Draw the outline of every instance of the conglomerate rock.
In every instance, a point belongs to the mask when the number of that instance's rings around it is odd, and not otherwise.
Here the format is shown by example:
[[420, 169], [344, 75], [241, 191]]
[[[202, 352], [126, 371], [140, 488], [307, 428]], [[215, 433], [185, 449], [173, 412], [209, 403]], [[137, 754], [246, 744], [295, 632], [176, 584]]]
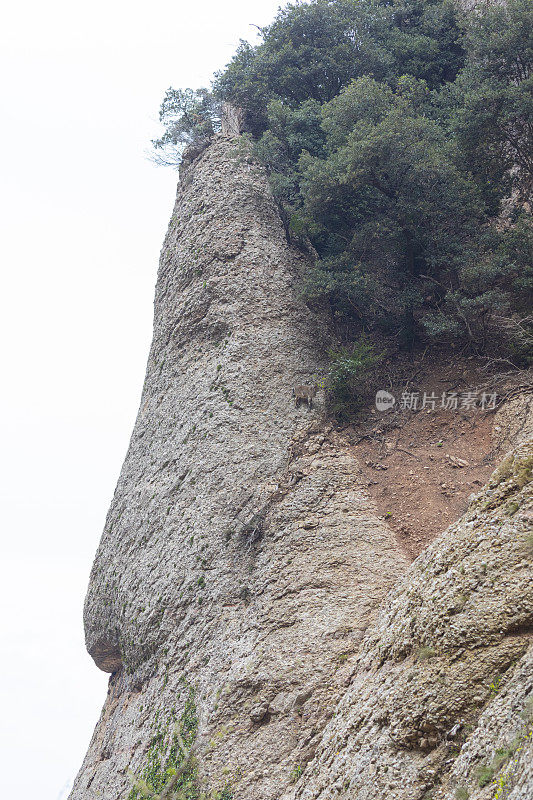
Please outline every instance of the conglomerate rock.
[[533, 710], [532, 593], [531, 398], [526, 393], [513, 398], [495, 417], [496, 448], [518, 445], [471, 504], [465, 516], [444, 532], [409, 568], [386, 522], [378, 517], [349, 444], [326, 423], [319, 392], [313, 408], [294, 404], [292, 386], [316, 382], [325, 368], [327, 337], [322, 324], [299, 299], [298, 287], [306, 256], [289, 245], [262, 169], [251, 159], [245, 141], [221, 134], [208, 148], [185, 159], [175, 207], [162, 253], [156, 290], [154, 334], [139, 413], [92, 572], [85, 610], [86, 644], [98, 667], [111, 673], [108, 697], [70, 799], [134, 800], [127, 770], [161, 788], [176, 766], [175, 723], [186, 719], [203, 797], [245, 800], [352, 798], [356, 800], [476, 800], [533, 798], [532, 737]]
[[462, 518], [429, 546], [388, 596], [352, 664], [352, 681], [325, 731], [317, 751], [290, 797], [311, 800], [334, 798], [381, 800], [431, 798], [437, 800], [506, 798], [520, 800], [533, 797], [533, 530], [533, 492], [532, 488], [533, 444], [530, 439], [508, 455]]
[[174, 724], [191, 700], [191, 686], [198, 723], [195, 748], [200, 784], [211, 796], [225, 786], [241, 799], [276, 800], [312, 756], [321, 732], [346, 684], [348, 655], [356, 650], [382, 597], [408, 567], [387, 524], [379, 518], [360, 481], [358, 465], [345, 442], [325, 424], [319, 392], [312, 409], [293, 401], [291, 386], [315, 382], [324, 370], [326, 346], [321, 324], [299, 298], [299, 279], [306, 256], [289, 246], [263, 170], [249, 157], [246, 142], [220, 135], [182, 173], [174, 211], [161, 256], [155, 301], [154, 333], [139, 413], [92, 571], [85, 610], [86, 644], [98, 667], [112, 673], [107, 701], [71, 796], [72, 800], [127, 798], [131, 788], [127, 770], [142, 778], [155, 769], [154, 746], [165, 762]]

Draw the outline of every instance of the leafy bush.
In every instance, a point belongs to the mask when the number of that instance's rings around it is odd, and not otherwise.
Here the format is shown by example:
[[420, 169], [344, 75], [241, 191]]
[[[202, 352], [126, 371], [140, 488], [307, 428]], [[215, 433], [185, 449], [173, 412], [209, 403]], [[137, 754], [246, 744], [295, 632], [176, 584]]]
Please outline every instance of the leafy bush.
[[363, 335], [350, 347], [342, 347], [338, 350], [331, 350], [329, 370], [326, 382], [326, 391], [332, 412], [340, 416], [353, 412], [360, 406], [363, 399], [368, 392], [368, 380], [373, 368], [380, 362], [383, 356], [375, 352], [375, 346]]

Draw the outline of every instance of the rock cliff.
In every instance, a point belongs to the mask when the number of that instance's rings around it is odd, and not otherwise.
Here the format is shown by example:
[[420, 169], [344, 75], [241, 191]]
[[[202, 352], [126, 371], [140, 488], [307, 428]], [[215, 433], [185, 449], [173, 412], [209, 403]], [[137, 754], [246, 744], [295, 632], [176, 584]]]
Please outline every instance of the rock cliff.
[[289, 246], [264, 174], [237, 139], [220, 135], [182, 174], [176, 204], [162, 252], [155, 299], [154, 333], [139, 414], [91, 575], [85, 611], [87, 648], [100, 668], [112, 673], [109, 695], [71, 798], [127, 797], [130, 787], [127, 769], [142, 777], [148, 766], [155, 723], [172, 727], [168, 714], [181, 715], [192, 686], [198, 724], [196, 748], [200, 781], [212, 792], [231, 782], [243, 798], [277, 798], [311, 753], [344, 679], [343, 662], [357, 647], [380, 600], [408, 566], [391, 533], [358, 483], [359, 466], [340, 436], [324, 425], [321, 398], [315, 398], [315, 408], [296, 407], [290, 388], [313, 381], [325, 364], [320, 323], [298, 298], [298, 280], [305, 257]]
[[532, 486], [533, 448], [530, 440], [507, 456], [462, 519], [437, 539], [416, 561], [387, 598], [353, 665], [351, 683], [327, 728], [316, 755], [291, 798], [356, 798], [363, 800], [430, 797], [434, 800], [509, 798], [524, 800], [533, 796], [533, 585], [531, 568], [533, 553], [533, 495]]
[[[143, 786], [133, 788], [128, 772], [160, 790], [179, 767], [180, 738], [195, 751], [188, 768], [206, 797], [272, 800], [283, 798], [375, 798], [454, 798], [463, 788], [475, 800], [492, 797], [492, 780], [508, 769], [510, 798], [523, 800], [533, 794], [533, 775], [526, 759], [531, 743], [531, 549], [531, 451], [524, 441], [472, 503], [468, 512], [410, 566], [388, 525], [376, 511], [349, 443], [327, 423], [320, 392], [312, 408], [293, 402], [292, 385], [313, 382], [324, 371], [327, 337], [324, 325], [299, 299], [298, 284], [306, 256], [289, 245], [263, 170], [251, 158], [246, 145], [229, 130], [185, 165], [162, 254], [156, 289], [153, 338], [138, 417], [92, 571], [85, 610], [86, 645], [99, 668], [111, 673], [107, 700], [70, 798], [76, 800], [138, 798]], [[522, 401], [520, 425], [499, 425], [506, 447], [515, 444], [530, 415], [528, 403]], [[482, 766], [493, 772], [483, 787]]]

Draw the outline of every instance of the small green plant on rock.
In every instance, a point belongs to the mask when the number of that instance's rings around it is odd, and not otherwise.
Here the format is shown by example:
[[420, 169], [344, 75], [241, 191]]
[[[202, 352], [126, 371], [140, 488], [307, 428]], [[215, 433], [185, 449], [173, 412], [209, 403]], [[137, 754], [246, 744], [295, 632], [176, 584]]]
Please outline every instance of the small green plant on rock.
[[300, 777], [303, 771], [303, 769], [301, 765], [295, 765], [292, 770], [290, 774], [289, 779], [291, 783], [296, 783]]
[[504, 513], [508, 516], [512, 516], [518, 511], [519, 507], [519, 503], [518, 503], [514, 501], [510, 501], [504, 508]]
[[[518, 735], [508, 747], [497, 749], [493, 758], [490, 764], [481, 764], [478, 768], [476, 775], [479, 787], [482, 788], [490, 783], [494, 777], [511, 759], [521, 744], [522, 738]], [[504, 774], [497, 783], [502, 790], [507, 782], [507, 778]], [[498, 797], [502, 796], [499, 793]]]
[[342, 664], [346, 662], [349, 658], [351, 654], [350, 652], [344, 652], [336, 655], [336, 660], [338, 664]]
[[175, 712], [171, 711], [165, 723], [160, 720], [159, 712], [156, 712], [153, 728], [153, 734], [147, 757], [147, 764], [140, 777], [128, 772], [133, 787], [128, 796], [128, 800], [191, 800], [195, 800], [199, 797], [197, 781], [197, 767], [193, 752], [198, 724], [193, 690], [189, 688], [189, 694], [182, 715], [176, 720]]
[[434, 657], [437, 654], [434, 648], [430, 646], [423, 646], [418, 649], [415, 657], [418, 662], [424, 661]]
[[213, 800], [233, 800], [234, 796], [231, 786], [227, 785], [224, 787], [214, 795]]
[[520, 715], [526, 724], [533, 723], [533, 695], [528, 697], [525, 703], [524, 708]]
[[508, 797], [517, 776], [517, 768], [519, 763], [520, 755], [528, 741], [533, 737], [533, 729], [527, 725], [525, 731], [515, 737], [508, 747], [496, 751], [492, 764], [499, 770], [505, 763], [505, 768], [500, 776], [495, 782], [495, 792], [493, 796], [493, 800], [503, 800]]
[[496, 774], [508, 760], [511, 756], [513, 751], [507, 748], [502, 748], [497, 750], [494, 756], [490, 766]]
[[494, 777], [495, 769], [491, 765], [485, 764], [481, 764], [476, 771], [476, 777], [479, 787], [482, 788], [489, 784]]
[[528, 484], [532, 480], [533, 460], [533, 455], [528, 454], [518, 459], [515, 471], [517, 486], [521, 489]]
[[467, 788], [466, 788], [462, 786], [457, 788], [455, 792], [455, 800], [468, 800], [469, 796], [469, 792]]
[[513, 468], [513, 455], [509, 454], [504, 459], [499, 466], [493, 473], [490, 479], [489, 485], [491, 488], [495, 488], [502, 482], [511, 476]]

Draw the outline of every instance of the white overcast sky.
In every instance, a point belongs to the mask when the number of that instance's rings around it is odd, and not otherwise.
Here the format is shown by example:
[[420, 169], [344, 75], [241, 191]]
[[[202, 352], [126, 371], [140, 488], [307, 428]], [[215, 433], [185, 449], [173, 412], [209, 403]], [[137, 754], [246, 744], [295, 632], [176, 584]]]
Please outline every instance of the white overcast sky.
[[0, 140], [0, 263], [2, 272], [1, 313], [1, 495], [2, 553], [0, 661], [0, 748], [2, 796], [24, 800], [59, 800], [79, 767], [106, 694], [107, 680], [84, 651], [81, 614], [88, 574], [129, 439], [137, 409], [151, 334], [153, 292], [159, 252], [175, 195], [176, 174], [153, 166], [144, 155], [150, 139], [159, 133], [156, 111], [167, 86], [206, 86], [214, 70], [227, 63], [241, 37], [255, 42], [255, 25], [271, 21], [279, 0], [170, 2], [29, 0], [3, 6], [0, 35]]

